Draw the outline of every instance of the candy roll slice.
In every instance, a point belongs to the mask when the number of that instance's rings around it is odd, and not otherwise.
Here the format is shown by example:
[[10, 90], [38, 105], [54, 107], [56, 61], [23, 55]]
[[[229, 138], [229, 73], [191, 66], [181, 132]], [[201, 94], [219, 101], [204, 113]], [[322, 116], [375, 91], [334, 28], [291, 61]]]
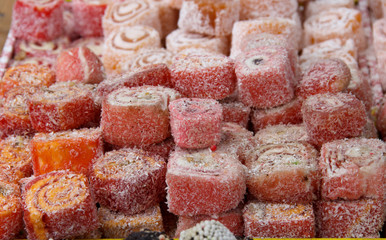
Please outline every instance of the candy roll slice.
[[50, 41], [33, 41], [21, 40], [16, 40], [14, 47], [14, 59], [20, 60], [27, 59], [30, 57], [39, 56], [52, 56], [56, 58], [58, 54], [69, 46], [70, 42], [70, 37], [63, 37]]
[[80, 84], [72, 82], [64, 82], [62, 83], [56, 83], [48, 88], [44, 88], [31, 96], [28, 101], [28, 110], [29, 108], [31, 122], [34, 129], [39, 132], [43, 132], [62, 131], [77, 128], [95, 119], [96, 112], [95, 103], [91, 91], [87, 89]]
[[245, 164], [248, 169], [247, 186], [251, 194], [257, 199], [261, 201], [296, 203], [308, 203], [315, 199], [318, 188], [318, 169], [317, 160], [318, 152], [310, 144], [297, 142], [261, 145], [257, 144], [251, 149], [246, 158]]
[[69, 238], [81, 235], [97, 229], [99, 225], [97, 211], [96, 207], [91, 195], [87, 178], [81, 174], [73, 174], [63, 171], [53, 172], [43, 175], [26, 179], [23, 186], [24, 223], [25, 222], [28, 239], [54, 239]]
[[140, 49], [147, 48], [158, 48], [161, 46], [159, 33], [155, 29], [151, 27], [145, 26], [133, 26], [131, 27], [121, 27], [118, 29], [114, 29], [105, 39], [105, 44], [102, 59], [105, 68], [108, 73], [121, 73], [124, 64], [131, 63], [133, 59]]
[[192, 54], [175, 59], [172, 66], [170, 67], [171, 75], [171, 79], [174, 85], [174, 88], [187, 97], [196, 98], [201, 98], [222, 99], [232, 94], [236, 87], [236, 76], [234, 73], [234, 63], [228, 57], [221, 55], [207, 53], [209, 54]]
[[293, 87], [294, 81], [294, 74], [290, 67], [288, 53], [285, 48], [276, 46], [263, 46], [245, 54], [241, 54], [236, 60], [235, 67], [235, 71], [238, 83], [238, 90], [240, 101], [246, 105], [258, 108], [266, 108], [275, 107], [290, 102], [294, 96], [294, 91]]
[[172, 89], [158, 86], [140, 86], [142, 87], [124, 88], [116, 90], [109, 94], [104, 100], [102, 106], [102, 111], [101, 126], [104, 140], [109, 143], [119, 147], [130, 146], [145, 146], [161, 142], [170, 136], [169, 123], [169, 113], [168, 106], [169, 102], [180, 97], [179, 93]]
[[386, 165], [384, 155], [386, 148], [385, 143], [377, 139], [356, 138], [356, 139], [337, 140], [324, 144], [321, 149], [321, 157], [319, 162], [319, 166], [321, 171], [321, 195], [323, 199], [330, 200], [343, 199], [350, 200], [363, 198], [363, 197], [375, 199], [383, 199], [386, 188], [385, 179], [385, 175]]
[[190, 0], [188, 1], [183, 1], [178, 21], [178, 27], [186, 31], [191, 32], [195, 32], [212, 36], [226, 36], [231, 34], [233, 24], [239, 19], [240, 5], [240, 1], [232, 0]]
[[315, 218], [313, 208], [311, 203], [307, 204], [294, 204], [272, 203], [266, 203], [255, 201], [251, 201], [243, 208], [244, 228], [244, 235], [248, 237], [277, 238], [310, 238], [315, 237]]
[[70, 48], [82, 47], [87, 47], [101, 59], [102, 59], [104, 44], [104, 38], [102, 37], [83, 37], [72, 42], [72, 43], [70, 46]]
[[33, 174], [32, 167], [32, 162], [31, 153], [29, 149], [30, 138], [22, 136], [10, 136], [0, 141], [0, 155], [1, 153], [0, 162], [0, 180], [1, 180], [13, 183], [18, 183], [23, 178], [31, 176]]
[[213, 153], [210, 149], [196, 150], [189, 150], [177, 149], [171, 155], [169, 159], [166, 176], [167, 190], [167, 199], [169, 211], [177, 215], [188, 216], [201, 215], [199, 214], [208, 215], [218, 214], [236, 208], [244, 196], [246, 190], [245, 183], [245, 173], [243, 165], [237, 160], [237, 156], [233, 154], [228, 154], [214, 151]]
[[108, 0], [93, 0], [89, 1], [83, 0], [74, 0], [72, 3], [72, 11], [74, 16], [75, 26], [75, 31], [82, 37], [98, 37], [103, 36], [102, 19], [108, 4]]
[[103, 17], [102, 22], [103, 30], [106, 37], [111, 34], [118, 29], [123, 27], [134, 26], [138, 25], [147, 26], [153, 28], [161, 35], [162, 33], [161, 25], [159, 17], [159, 8], [157, 8], [151, 0], [126, 0], [122, 1], [117, 1], [110, 4], [108, 6]]
[[229, 51], [229, 41], [227, 37], [222, 37], [210, 36], [202, 34], [191, 32], [184, 31], [183, 29], [177, 29], [172, 32], [166, 37], [166, 48], [170, 51], [177, 53], [182, 51], [186, 49], [202, 49], [211, 52], [227, 55]]
[[63, 13], [63, 1], [59, 0], [17, 0], [13, 8], [12, 23], [14, 27], [13, 32], [14, 36], [25, 40], [46, 41], [53, 40], [61, 36], [64, 28]]
[[268, 144], [277, 144], [289, 142], [309, 142], [309, 138], [306, 131], [305, 126], [301, 124], [292, 125], [294, 124], [281, 125], [277, 125], [269, 126], [256, 132], [254, 137], [258, 143], [263, 145]]
[[172, 65], [172, 62], [174, 55], [171, 51], [168, 50], [163, 48], [158, 48], [160, 49], [145, 49], [140, 51], [133, 60], [131, 64], [127, 69], [127, 70], [138, 71], [143, 69], [147, 69], [158, 66], [160, 64], [164, 64], [168, 67]]
[[307, 3], [305, 11], [305, 17], [306, 19], [315, 15], [319, 14], [320, 12], [332, 9], [341, 8], [349, 8], [353, 9], [354, 7], [354, 2], [350, 0], [317, 0], [315, 1], [311, 1]]
[[205, 148], [217, 144], [221, 138], [221, 123], [223, 118], [222, 111], [222, 106], [216, 101], [212, 99], [200, 99], [196, 98], [190, 99], [186, 98], [182, 98], [171, 102], [169, 106], [170, 114], [170, 123], [172, 135], [177, 146], [184, 148]]
[[330, 9], [332, 10], [323, 11], [320, 13], [307, 19], [304, 23], [304, 43], [306, 46], [324, 41], [331, 39], [338, 38], [343, 41], [347, 41], [349, 39], [353, 39], [357, 48], [360, 50], [364, 50], [366, 47], [366, 41], [362, 26], [361, 14], [358, 10], [354, 9], [342, 8]]
[[[113, 211], [118, 211], [125, 214], [136, 214], [153, 206], [160, 201], [160, 195], [163, 191], [166, 169], [166, 162], [160, 156], [152, 155], [140, 150], [128, 149], [120, 149], [120, 150], [108, 152], [93, 165], [90, 179], [94, 195], [97, 201], [102, 205]], [[110, 189], [116, 189], [113, 191]]]
[[23, 217], [23, 210], [21, 200], [21, 195], [19, 185], [0, 180], [0, 239], [4, 239], [4, 240], [16, 238], [17, 234], [22, 230], [23, 224], [22, 215]]
[[99, 208], [98, 211], [99, 218], [101, 223], [101, 227], [104, 237], [111, 238], [123, 238], [127, 237], [130, 233], [137, 232], [147, 229], [151, 231], [159, 232], [163, 232], [163, 223], [162, 219], [161, 210], [159, 206], [155, 205], [139, 213], [128, 215], [117, 212], [114, 212], [104, 207]]

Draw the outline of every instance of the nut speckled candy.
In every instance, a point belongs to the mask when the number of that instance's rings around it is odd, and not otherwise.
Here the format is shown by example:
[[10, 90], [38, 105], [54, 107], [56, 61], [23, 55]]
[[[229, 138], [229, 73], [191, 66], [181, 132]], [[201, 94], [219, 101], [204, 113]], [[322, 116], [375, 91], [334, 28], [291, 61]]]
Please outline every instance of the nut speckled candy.
[[168, 186], [167, 200], [169, 211], [177, 215], [184, 215], [190, 216], [202, 214], [208, 215], [217, 214], [237, 207], [240, 202], [243, 198], [246, 190], [245, 181], [245, 171], [243, 166], [237, 159], [236, 155], [217, 152], [213, 152], [209, 149], [199, 150], [186, 150], [178, 149], [172, 153], [169, 159], [166, 177], [166, 182]]
[[220, 141], [221, 135], [221, 123], [223, 118], [222, 107], [216, 100], [210, 99], [202, 99], [196, 98], [190, 99], [186, 98], [182, 98], [171, 102], [169, 106], [170, 114], [170, 123], [172, 135], [177, 146], [185, 148], [205, 148], [216, 144]]
[[302, 109], [303, 119], [306, 129], [311, 141], [315, 144], [320, 145], [326, 142], [347, 137], [355, 137], [361, 134], [366, 123], [366, 114], [364, 104], [353, 95], [345, 93], [338, 93], [334, 94], [330, 93], [320, 94], [310, 96], [303, 102]]
[[160, 156], [150, 155], [143, 151], [131, 149], [120, 149], [120, 150], [108, 152], [93, 165], [90, 179], [94, 195], [97, 201], [103, 206], [111, 210], [120, 212], [126, 214], [135, 214], [145, 210], [158, 203], [160, 199], [160, 194], [164, 185], [166, 169], [166, 163]]

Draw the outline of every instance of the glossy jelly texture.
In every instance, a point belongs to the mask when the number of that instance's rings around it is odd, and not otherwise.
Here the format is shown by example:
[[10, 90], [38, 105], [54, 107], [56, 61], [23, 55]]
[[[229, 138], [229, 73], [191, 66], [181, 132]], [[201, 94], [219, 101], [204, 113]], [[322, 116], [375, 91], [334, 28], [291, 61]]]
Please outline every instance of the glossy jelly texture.
[[193, 149], [210, 147], [210, 146], [215, 145], [220, 141], [221, 135], [221, 123], [223, 118], [222, 107], [220, 103], [213, 99], [185, 98], [181, 98], [171, 102], [169, 106], [170, 114], [170, 123], [172, 136], [177, 146], [184, 148], [189, 148]]
[[0, 181], [0, 239], [5, 240], [14, 239], [22, 229], [23, 225], [22, 215], [23, 217], [23, 209], [21, 201], [21, 195], [19, 185], [5, 181]]

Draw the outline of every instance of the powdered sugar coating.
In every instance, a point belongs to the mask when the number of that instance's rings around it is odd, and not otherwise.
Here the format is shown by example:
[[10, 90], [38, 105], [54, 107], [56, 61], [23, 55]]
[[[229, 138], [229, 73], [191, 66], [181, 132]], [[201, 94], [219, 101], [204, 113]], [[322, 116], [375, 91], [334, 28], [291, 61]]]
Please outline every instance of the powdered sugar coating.
[[170, 123], [172, 135], [177, 146], [185, 148], [189, 148], [193, 149], [198, 148], [205, 148], [216, 144], [220, 141], [221, 135], [221, 123], [223, 118], [222, 107], [216, 100], [210, 99], [200, 99], [196, 98], [190, 99], [186, 98], [182, 98], [171, 102], [169, 106], [170, 114]]
[[363, 197], [377, 199], [383, 199], [386, 190], [385, 177], [386, 164], [384, 155], [386, 150], [386, 145], [381, 141], [377, 139], [372, 139], [358, 138], [354, 139], [337, 140], [324, 144], [321, 149], [321, 158], [319, 164], [321, 171], [321, 194], [322, 198], [331, 200], [342, 199], [350, 200], [362, 198]]
[[164, 185], [166, 169], [166, 162], [158, 156], [150, 155], [143, 151], [131, 149], [122, 149], [120, 150], [108, 152], [93, 165], [90, 179], [93, 192], [98, 202], [109, 209], [114, 211], [118, 211], [125, 214], [136, 214], [153, 206], [159, 202], [161, 193], [163, 189]]
[[157, 48], [159, 49], [145, 49], [139, 52], [133, 60], [131, 65], [127, 69], [127, 70], [138, 71], [144, 69], [148, 69], [159, 64], [165, 64], [168, 68], [172, 64], [172, 60], [174, 56], [174, 54], [170, 51], [166, 49], [162, 48]]
[[223, 121], [226, 122], [233, 122], [238, 124], [246, 128], [249, 122], [251, 110], [251, 107], [247, 106], [240, 102], [236, 101], [227, 101], [225, 98], [224, 101], [220, 101], [221, 104], [223, 108]]
[[98, 37], [103, 36], [102, 19], [106, 9], [108, 1], [104, 0], [93, 0], [89, 1], [79, 0], [74, 0], [72, 3], [72, 11], [74, 16], [75, 26], [75, 30], [80, 36], [85, 37]]
[[201, 214], [211, 215], [220, 213], [235, 208], [243, 198], [246, 190], [245, 183], [245, 170], [235, 155], [218, 152], [213, 152], [208, 149], [187, 151], [187, 150], [178, 149], [172, 153], [169, 159], [166, 177], [166, 182], [168, 186], [168, 193], [167, 198], [169, 211], [178, 215], [191, 216]]
[[254, 137], [258, 143], [263, 145], [268, 144], [278, 144], [288, 142], [309, 142], [309, 138], [307, 134], [306, 130], [303, 124], [293, 125], [289, 124], [287, 125], [279, 125], [269, 126], [256, 132], [255, 137]]
[[280, 17], [289, 18], [297, 12], [298, 5], [298, 1], [296, 0], [280, 1], [282, 0], [267, 0], [269, 1], [263, 0], [258, 1], [248, 0], [240, 0], [241, 9], [240, 14], [240, 19], [242, 20], [255, 19], [261, 17]]

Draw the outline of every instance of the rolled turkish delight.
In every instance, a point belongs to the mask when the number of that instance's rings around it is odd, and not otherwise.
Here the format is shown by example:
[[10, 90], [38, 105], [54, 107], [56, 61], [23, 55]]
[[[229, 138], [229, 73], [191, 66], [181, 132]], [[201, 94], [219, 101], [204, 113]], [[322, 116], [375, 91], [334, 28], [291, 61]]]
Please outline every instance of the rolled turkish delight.
[[304, 124], [295, 124], [297, 125], [289, 124], [285, 125], [279, 124], [280, 125], [267, 126], [266, 128], [262, 129], [255, 133], [255, 137], [254, 137], [259, 144], [277, 144], [289, 142], [309, 142], [309, 138], [306, 131]]

